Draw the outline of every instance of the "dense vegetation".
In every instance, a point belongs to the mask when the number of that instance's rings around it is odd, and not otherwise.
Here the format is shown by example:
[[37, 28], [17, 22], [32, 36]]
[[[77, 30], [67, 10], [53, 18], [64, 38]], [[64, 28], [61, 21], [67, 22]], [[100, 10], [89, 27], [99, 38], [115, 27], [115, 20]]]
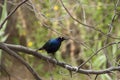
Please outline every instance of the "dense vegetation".
[[[103, 70], [112, 67], [118, 67], [120, 55], [119, 42], [120, 36], [119, 38], [120, 32], [119, 33], [120, 27], [119, 28], [120, 23], [120, 1], [118, 0], [63, 0], [29, 0], [21, 6], [15, 12], [12, 16], [10, 16], [0, 30], [0, 42], [3, 42], [11, 44], [20, 45], [31, 48], [32, 49], [37, 49], [43, 45], [46, 41], [52, 38], [55, 38], [59, 36], [63, 36], [67, 38], [69, 38], [70, 39], [62, 43], [61, 48], [57, 51], [56, 56], [59, 61], [65, 62], [73, 66], [78, 66], [85, 62], [87, 62], [81, 67], [82, 69], [91, 70]], [[71, 78], [68, 70], [56, 65], [35, 57], [30, 55], [25, 54], [21, 52], [16, 51], [25, 61], [29, 63], [30, 66], [35, 69], [36, 72], [40, 75], [43, 80], [94, 80], [96, 75], [87, 74], [73, 73]], [[0, 53], [0, 80], [3, 80], [8, 79], [9, 74], [11, 78], [11, 80], [34, 80], [34, 78], [24, 65], [18, 60], [1, 50]], [[18, 4], [22, 0], [1, 0], [0, 3], [0, 25], [2, 22], [7, 16]], [[111, 73], [104, 74], [104, 73], [99, 75], [96, 79], [97, 80], [119, 80], [120, 78], [120, 73], [117, 71], [110, 71]], [[45, 51], [39, 51], [42, 55], [49, 56]], [[95, 54], [94, 56], [90, 58], [93, 54]]]

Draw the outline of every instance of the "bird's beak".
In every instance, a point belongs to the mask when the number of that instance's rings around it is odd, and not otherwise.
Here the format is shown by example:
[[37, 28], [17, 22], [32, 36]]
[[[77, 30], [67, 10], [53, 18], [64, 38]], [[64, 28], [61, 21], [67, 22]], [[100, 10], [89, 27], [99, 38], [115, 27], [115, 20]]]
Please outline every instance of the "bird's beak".
[[64, 37], [64, 40], [69, 40], [71, 38]]

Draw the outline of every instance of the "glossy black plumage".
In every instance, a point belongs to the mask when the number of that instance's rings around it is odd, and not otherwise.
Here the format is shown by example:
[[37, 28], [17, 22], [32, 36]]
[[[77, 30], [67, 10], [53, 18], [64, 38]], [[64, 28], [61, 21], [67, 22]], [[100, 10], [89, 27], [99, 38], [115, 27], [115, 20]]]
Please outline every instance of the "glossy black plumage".
[[48, 40], [42, 47], [37, 50], [44, 50], [48, 52], [46, 53], [50, 53], [54, 55], [55, 52], [60, 48], [62, 41], [67, 40], [63, 37], [59, 37], [57, 38]]

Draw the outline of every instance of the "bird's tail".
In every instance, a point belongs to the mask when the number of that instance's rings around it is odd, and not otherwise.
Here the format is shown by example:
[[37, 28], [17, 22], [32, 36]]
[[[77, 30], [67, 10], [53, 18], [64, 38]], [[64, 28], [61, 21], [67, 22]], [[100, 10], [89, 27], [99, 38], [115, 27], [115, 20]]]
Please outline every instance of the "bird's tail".
[[39, 50], [43, 50], [43, 48], [40, 48], [35, 51], [38, 52]]

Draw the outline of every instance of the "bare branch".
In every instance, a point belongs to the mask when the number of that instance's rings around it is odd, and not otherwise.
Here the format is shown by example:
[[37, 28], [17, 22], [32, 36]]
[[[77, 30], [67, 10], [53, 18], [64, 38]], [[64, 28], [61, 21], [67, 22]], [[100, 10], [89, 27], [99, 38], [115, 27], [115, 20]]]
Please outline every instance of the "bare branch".
[[[53, 59], [49, 57], [44, 56], [37, 52], [35, 51], [37, 50], [32, 49], [19, 45], [14, 45], [10, 44], [2, 43], [3, 44], [10, 48], [11, 49], [17, 51], [23, 52], [34, 56], [40, 59], [42, 59], [46, 61], [50, 61], [49, 62], [57, 65], [71, 71], [79, 73], [86, 74], [86, 75], [89, 74], [96, 74], [94, 75], [98, 74], [102, 74], [111, 73], [113, 71], [119, 71], [120, 70], [120, 66], [116, 67], [112, 67], [102, 70], [90, 70], [80, 69], [82, 68], [78, 69], [79, 68], [75, 66], [75, 67], [63, 62], [59, 62], [54, 59]], [[2, 48], [4, 50], [1, 46], [0, 44], [0, 48]]]
[[120, 39], [120, 38], [117, 38], [110, 35], [108, 35], [100, 30], [101, 29], [98, 29], [93, 26], [88, 25], [81, 22], [77, 19], [73, 17], [71, 13], [69, 11], [65, 6], [62, 0], [59, 0], [61, 3], [63, 7], [72, 19], [82, 25], [86, 27], [88, 27], [99, 32], [104, 35], [104, 36], [109, 37], [113, 39]]
[[10, 55], [14, 57], [20, 61], [20, 62], [26, 66], [28, 70], [32, 73], [36, 80], [42, 80], [38, 75], [32, 68], [33, 67], [30, 67], [28, 63], [24, 61], [24, 59], [20, 57], [17, 53], [7, 47], [4, 43], [0, 43], [0, 48], [6, 52]]
[[24, 0], [18, 4], [8, 15], [0, 25], [0, 30], [2, 28], [4, 24], [12, 14], [14, 14], [17, 9], [23, 4], [29, 0]]
[[8, 75], [9, 80], [11, 80], [10, 75], [10, 73], [3, 67], [4, 66], [0, 64], [0, 71], [4, 70], [3, 71]]
[[92, 55], [83, 63], [79, 66], [78, 65], [78, 69], [79, 69], [89, 61], [102, 50], [114, 44], [119, 44], [120, 42], [112, 42], [114, 43], [110, 43], [104, 46], [98, 50]]
[[95, 80], [97, 80], [98, 74], [95, 76]]

